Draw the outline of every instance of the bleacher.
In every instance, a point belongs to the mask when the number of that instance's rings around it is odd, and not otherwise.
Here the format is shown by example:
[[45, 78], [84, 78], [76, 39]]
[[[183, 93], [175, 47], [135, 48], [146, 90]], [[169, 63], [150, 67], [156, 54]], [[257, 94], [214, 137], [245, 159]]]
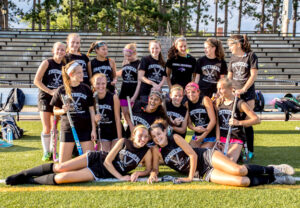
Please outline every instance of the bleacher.
[[[12, 87], [16, 86], [24, 88], [35, 88], [35, 85], [27, 85], [33, 83], [34, 76], [41, 61], [52, 56], [51, 51], [53, 44], [58, 41], [65, 42], [68, 33], [64, 32], [39, 32], [17, 31], [0, 31], [0, 88]], [[300, 37], [283, 37], [273, 34], [248, 34], [253, 51], [256, 53], [259, 59], [259, 74], [255, 87], [265, 93], [300, 93], [300, 87], [298, 84], [300, 80]], [[148, 49], [148, 42], [156, 37], [150, 36], [103, 36], [98, 33], [80, 33], [81, 37], [81, 52], [86, 53], [93, 41], [99, 40], [103, 40], [108, 43], [109, 51], [109, 57], [115, 59], [117, 65], [117, 69], [120, 69], [123, 58], [122, 49], [128, 43], [133, 42], [137, 43], [138, 56], [141, 57], [149, 54]], [[189, 52], [196, 58], [204, 55], [204, 48], [203, 44], [207, 37], [188, 37]], [[222, 40], [226, 54], [226, 61], [229, 61], [231, 54], [226, 43], [227, 37], [218, 37]], [[92, 59], [96, 54], [91, 54]]]

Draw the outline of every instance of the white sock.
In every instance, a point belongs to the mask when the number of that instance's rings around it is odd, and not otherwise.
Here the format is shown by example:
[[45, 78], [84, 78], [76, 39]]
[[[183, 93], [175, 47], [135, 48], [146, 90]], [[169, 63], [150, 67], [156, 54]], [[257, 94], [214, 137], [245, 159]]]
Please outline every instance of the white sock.
[[50, 146], [51, 134], [43, 134], [42, 132], [41, 137], [41, 139], [44, 153], [49, 152], [50, 152]]

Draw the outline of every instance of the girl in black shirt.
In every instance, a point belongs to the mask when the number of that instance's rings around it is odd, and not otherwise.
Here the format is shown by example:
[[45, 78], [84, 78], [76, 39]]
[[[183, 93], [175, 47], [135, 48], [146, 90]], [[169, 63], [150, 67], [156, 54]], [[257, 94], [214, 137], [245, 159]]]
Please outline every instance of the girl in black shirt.
[[148, 97], [152, 88], [155, 90], [160, 91], [165, 81], [166, 77], [165, 63], [161, 52], [161, 46], [159, 41], [154, 40], [149, 42], [149, 47], [150, 55], [146, 56], [141, 59], [141, 64], [138, 73], [138, 78], [141, 82], [141, 85], [140, 89], [139, 94], [140, 99], [144, 102], [148, 102]]
[[168, 59], [166, 64], [167, 74], [167, 82], [170, 89], [174, 84], [178, 84], [182, 86], [184, 89], [187, 84], [188, 83], [192, 81], [192, 77], [195, 72], [196, 59], [192, 56], [189, 54], [187, 54], [187, 42], [185, 38], [184, 37], [180, 37], [174, 42], [173, 46], [169, 49], [168, 54]]
[[76, 60], [82, 67], [84, 75], [83, 80], [84, 83], [90, 86], [89, 78], [90, 79], [87, 69], [87, 67], [89, 62], [89, 58], [84, 54], [80, 52], [80, 38], [79, 34], [75, 33], [70, 33], [72, 34], [69, 34], [66, 41], [67, 42], [67, 46], [66, 53], [67, 51], [66, 58], [66, 63]]
[[114, 94], [115, 92], [115, 85], [117, 81], [116, 70], [117, 72], [115, 61], [112, 59], [107, 57], [108, 53], [108, 48], [107, 44], [103, 41], [98, 41], [93, 43], [92, 43], [90, 48], [88, 51], [87, 55], [89, 56], [90, 53], [94, 50], [95, 50], [97, 57], [92, 60], [88, 65], [88, 72], [90, 77], [98, 73], [102, 73], [106, 75], [107, 81], [107, 88], [110, 92]]
[[[256, 79], [258, 72], [258, 59], [255, 53], [251, 49], [250, 44], [246, 35], [232, 35], [228, 40], [228, 45], [230, 50], [232, 54], [228, 67], [228, 78], [233, 81], [233, 86], [236, 94], [240, 94], [242, 99], [248, 104], [251, 110], [253, 110], [255, 105], [255, 88], [254, 83]], [[253, 127], [252, 126], [245, 128], [247, 138], [247, 142], [249, 150], [249, 157], [251, 158], [253, 155], [254, 148], [253, 144], [254, 140], [254, 136]]]
[[[58, 88], [53, 97], [50, 104], [54, 106], [54, 114], [61, 116], [60, 146], [59, 161], [60, 163], [72, 159], [72, 154], [73, 148], [75, 143], [70, 124], [66, 114], [67, 111], [69, 111], [75, 127], [83, 152], [87, 152], [89, 150], [93, 150], [93, 143], [91, 140], [96, 140], [96, 127], [94, 119], [95, 114], [93, 104], [93, 95], [91, 90], [89, 86], [81, 82], [83, 81], [83, 71], [81, 65], [75, 61], [72, 61], [64, 67], [62, 71], [63, 81], [64, 85]], [[67, 103], [63, 104], [62, 95], [67, 101]]]
[[41, 64], [38, 69], [34, 80], [34, 84], [39, 88], [38, 104], [38, 108], [40, 112], [41, 122], [42, 120], [43, 129], [41, 134], [41, 138], [43, 149], [43, 154], [42, 161], [48, 161], [52, 159], [50, 148], [50, 144], [51, 140], [50, 131], [51, 131], [53, 122], [51, 122], [53, 119], [53, 106], [50, 105], [50, 102], [54, 93], [57, 88], [63, 84], [62, 75], [62, 67], [64, 64], [64, 59], [66, 52], [66, 45], [60, 42], [56, 42], [54, 45], [52, 50], [53, 54], [53, 58], [44, 60]]
[[[231, 115], [233, 108], [234, 96], [232, 86], [232, 82], [226, 78], [222, 78], [218, 83], [218, 92], [220, 96], [217, 100], [218, 120], [216, 131], [216, 135], [217, 141], [219, 141], [223, 144], [225, 144], [228, 131], [230, 125], [232, 125], [232, 131], [230, 140], [229, 145], [228, 153], [227, 155], [232, 161], [236, 162], [240, 155], [246, 136], [244, 129], [245, 126], [254, 125], [259, 123], [260, 121], [258, 117], [248, 105], [248, 104], [241, 99], [238, 99], [235, 111], [234, 117], [235, 118], [231, 119]], [[244, 118], [247, 116], [247, 119]]]
[[227, 66], [224, 57], [225, 57], [223, 48], [222, 43], [220, 40], [213, 38], [208, 38], [204, 44], [204, 49], [205, 55], [197, 60], [196, 69], [196, 76], [195, 81], [199, 86], [200, 90], [202, 94], [211, 98], [213, 94], [217, 92], [217, 83], [219, 79], [224, 77], [227, 73]]
[[102, 150], [105, 152], [109, 152], [117, 142], [122, 137], [122, 133], [120, 115], [120, 102], [117, 95], [112, 93], [108, 91], [106, 86], [107, 84], [106, 75], [101, 73], [97, 73], [92, 77], [91, 81], [93, 88], [97, 93], [98, 99], [98, 106], [96, 103], [96, 108], [99, 107], [100, 116], [98, 113], [95, 117], [95, 121], [97, 124], [100, 120], [100, 129], [101, 129], [100, 133], [100, 137], [101, 141], [98, 141], [98, 148], [100, 151], [100, 145], [102, 145]]
[[[6, 185], [33, 184], [38, 184], [53, 185], [69, 183], [74, 183], [100, 180], [102, 178], [110, 178], [114, 177], [122, 181], [129, 181], [133, 182], [137, 181], [139, 177], [145, 176], [149, 174], [151, 170], [152, 157], [151, 152], [146, 145], [150, 138], [146, 127], [140, 125], [135, 128], [130, 140], [123, 139], [119, 140], [112, 150], [107, 155], [102, 152], [90, 152], [75, 158], [70, 161], [58, 164], [49, 163], [31, 169], [25, 170], [17, 174], [8, 177], [6, 180]], [[127, 174], [136, 168], [143, 158], [145, 162], [145, 171], [136, 171], [129, 175]]]
[[161, 148], [161, 154], [166, 165], [175, 170], [189, 177], [179, 178], [178, 177], [177, 182], [190, 182], [193, 180], [196, 169], [199, 173], [199, 177], [206, 181], [224, 185], [239, 186], [244, 187], [275, 183], [282, 184], [289, 184], [291, 185], [296, 183], [295, 179], [291, 175], [295, 174], [294, 168], [286, 164], [278, 165], [263, 166], [250, 164], [246, 165], [240, 165], [230, 160], [222, 153], [214, 149], [192, 148], [182, 137], [177, 134], [168, 135], [167, 126], [164, 121], [156, 121], [150, 128], [150, 134], [155, 144], [158, 145], [152, 148], [153, 162], [153, 169], [148, 180], [148, 184], [159, 180], [157, 177], [159, 170], [159, 148]]

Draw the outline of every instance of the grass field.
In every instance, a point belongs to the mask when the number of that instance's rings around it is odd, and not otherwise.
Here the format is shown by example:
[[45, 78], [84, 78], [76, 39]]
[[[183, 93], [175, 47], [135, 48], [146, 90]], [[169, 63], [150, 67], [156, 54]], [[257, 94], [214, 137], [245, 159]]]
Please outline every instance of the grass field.
[[[88, 183], [54, 186], [49, 186], [27, 185], [12, 187], [0, 184], [0, 207], [116, 207], [216, 207], [288, 207], [300, 207], [300, 182], [293, 186], [270, 185], [247, 188], [239, 188], [227, 186], [223, 186], [205, 182], [196, 182], [184, 184], [174, 185], [170, 183], [163, 183], [151, 185], [142, 182], [134, 183], [123, 182], [113, 183], [98, 183], [93, 182]], [[295, 167], [296, 172], [296, 176], [300, 177], [300, 132], [295, 130], [296, 125], [300, 126], [300, 122], [275, 122], [262, 122], [262, 124], [255, 127], [255, 156], [251, 163], [266, 165], [271, 164], [288, 163]], [[20, 126], [27, 131], [21, 140], [14, 141], [14, 147], [0, 149], [0, 180], [21, 170], [41, 164], [42, 149], [40, 141], [41, 123], [38, 121], [21, 121]], [[168, 168], [163, 166], [161, 169], [161, 175], [168, 174], [177, 175], [175, 172]]]

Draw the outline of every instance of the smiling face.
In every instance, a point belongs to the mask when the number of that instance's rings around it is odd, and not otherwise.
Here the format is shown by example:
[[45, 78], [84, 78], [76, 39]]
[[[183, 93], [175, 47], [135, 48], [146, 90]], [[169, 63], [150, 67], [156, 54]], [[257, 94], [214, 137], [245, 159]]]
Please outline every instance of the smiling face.
[[230, 98], [230, 97], [232, 94], [232, 89], [231, 87], [227, 87], [225, 83], [221, 82], [220, 81], [217, 85], [217, 87], [219, 95], [225, 98]]
[[177, 49], [180, 56], [186, 56], [187, 54], [187, 42], [185, 41], [178, 41], [176, 45], [176, 49]]
[[83, 81], [83, 76], [84, 76], [82, 67], [81, 66], [77, 66], [70, 74], [70, 78], [71, 82], [75, 82], [79, 83]]
[[94, 89], [100, 94], [102, 94], [106, 92], [107, 81], [105, 76], [101, 77], [103, 76], [99, 77], [98, 77], [94, 80], [93, 85]]
[[199, 99], [200, 91], [193, 87], [189, 87], [187, 88], [186, 89], [186, 93], [187, 97], [191, 102], [196, 103]]
[[144, 127], [135, 127], [138, 128], [134, 131], [133, 138], [133, 142], [135, 147], [140, 148], [144, 147], [149, 141], [150, 137], [149, 136], [148, 130]]
[[161, 48], [159, 44], [154, 42], [150, 42], [152, 43], [149, 45], [149, 50], [152, 57], [157, 59], [161, 51]]
[[228, 44], [229, 49], [233, 55], [237, 55], [242, 52], [241, 46], [241, 42], [240, 44], [237, 40], [228, 40], [227, 44]]
[[75, 35], [73, 36], [71, 36], [67, 43], [68, 45], [68, 47], [71, 53], [75, 53], [79, 52], [80, 44], [80, 37]]
[[216, 47], [214, 47], [208, 43], [205, 43], [204, 45], [204, 49], [205, 55], [209, 58], [214, 58], [216, 57], [215, 53], [216, 49]]
[[153, 140], [155, 144], [161, 147], [163, 147], [167, 145], [167, 129], [163, 130], [159, 127], [158, 127], [151, 129], [151, 132], [150, 133]]
[[147, 110], [149, 110], [151, 112], [155, 111], [159, 106], [160, 105], [162, 104], [162, 101], [157, 95], [153, 94], [149, 97], [147, 108]]
[[64, 44], [58, 43], [59, 44], [55, 44], [53, 50], [53, 58], [56, 59], [63, 59], [66, 54], [66, 46]]
[[108, 54], [108, 49], [107, 45], [104, 45], [100, 47], [95, 49], [97, 55], [98, 55], [103, 58], [106, 58]]
[[170, 97], [172, 101], [172, 104], [176, 106], [180, 106], [183, 98], [183, 90], [175, 90], [171, 92]]

